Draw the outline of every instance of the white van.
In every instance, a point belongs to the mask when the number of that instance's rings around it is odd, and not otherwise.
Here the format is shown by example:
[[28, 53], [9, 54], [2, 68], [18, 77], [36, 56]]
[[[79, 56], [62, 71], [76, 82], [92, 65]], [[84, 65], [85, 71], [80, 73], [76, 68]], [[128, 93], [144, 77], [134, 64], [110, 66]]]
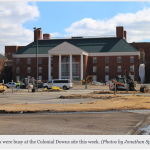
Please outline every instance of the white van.
[[70, 83], [72, 82], [68, 79], [53, 79], [55, 80], [48, 81], [48, 82], [43, 84], [43, 87], [46, 88], [50, 88], [50, 89], [54, 86], [56, 86], [62, 89], [67, 90], [73, 87], [73, 83]]

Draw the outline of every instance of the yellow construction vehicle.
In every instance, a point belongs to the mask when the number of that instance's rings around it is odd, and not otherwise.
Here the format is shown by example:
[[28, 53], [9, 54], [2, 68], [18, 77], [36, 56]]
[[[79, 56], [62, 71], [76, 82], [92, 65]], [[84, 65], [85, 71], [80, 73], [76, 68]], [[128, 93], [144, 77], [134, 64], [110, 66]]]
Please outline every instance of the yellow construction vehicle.
[[6, 92], [5, 91], [7, 88], [4, 83], [0, 83], [0, 93]]
[[81, 80], [82, 82], [82, 84], [89, 84], [93, 82], [93, 80], [94, 76], [90, 75], [88, 75], [87, 78], [85, 78]]

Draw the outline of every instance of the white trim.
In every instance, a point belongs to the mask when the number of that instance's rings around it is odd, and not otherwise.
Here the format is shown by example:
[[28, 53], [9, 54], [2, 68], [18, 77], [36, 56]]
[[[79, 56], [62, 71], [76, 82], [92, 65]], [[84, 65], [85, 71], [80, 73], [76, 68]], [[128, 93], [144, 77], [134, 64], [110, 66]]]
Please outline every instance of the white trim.
[[72, 55], [70, 53], [70, 79], [72, 82]]
[[83, 55], [89, 56], [89, 53], [86, 52], [82, 52]]
[[[13, 54], [12, 57], [15, 58], [32, 58], [36, 57], [36, 54]], [[47, 54], [38, 54], [38, 57], [49, 57], [49, 55]]]
[[81, 54], [81, 81], [83, 78], [83, 54]]
[[61, 55], [59, 55], [59, 79], [61, 79]]
[[[82, 52], [83, 55], [92, 56], [129, 56], [133, 55], [131, 56], [138, 55], [139, 55], [139, 52], [112, 52], [98, 53], [90, 53]], [[32, 58], [36, 57], [36, 54], [13, 54], [12, 57], [15, 58]], [[49, 54], [38, 54], [38, 57], [49, 57]], [[60, 55], [58, 54], [52, 54], [55, 55]], [[71, 53], [67, 53], [67, 55], [69, 54]], [[66, 55], [65, 53], [64, 55]]]
[[55, 47], [49, 50], [48, 53], [51, 55], [60, 55], [58, 54], [65, 55], [71, 54], [74, 55], [82, 55], [80, 54], [88, 55], [88, 52], [85, 51], [67, 42], [64, 42]]
[[48, 79], [50, 82], [51, 78], [51, 55], [49, 55], [48, 70]]
[[128, 56], [135, 55], [139, 55], [139, 52], [106, 52], [104, 53], [89, 53], [89, 56]]

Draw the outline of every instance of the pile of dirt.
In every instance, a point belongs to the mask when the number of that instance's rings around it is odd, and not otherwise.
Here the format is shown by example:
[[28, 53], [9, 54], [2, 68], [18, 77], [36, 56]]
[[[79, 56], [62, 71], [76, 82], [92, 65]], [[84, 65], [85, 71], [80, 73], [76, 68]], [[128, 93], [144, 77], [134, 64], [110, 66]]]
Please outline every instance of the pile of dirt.
[[[114, 94], [114, 91], [106, 91], [102, 90], [104, 91], [94, 91], [89, 94]], [[134, 91], [116, 91], [116, 94], [133, 94], [134, 92]], [[136, 93], [142, 93], [139, 91], [135, 91], [135, 94]]]
[[[115, 97], [117, 96], [110, 96], [106, 95], [108, 96], [104, 96], [89, 94], [71, 94], [73, 95], [68, 95], [64, 96], [62, 95], [58, 98], [65, 99], [75, 99], [86, 98], [90, 98], [103, 99], [110, 99]], [[118, 96], [116, 97], [120, 97], [122, 96]]]

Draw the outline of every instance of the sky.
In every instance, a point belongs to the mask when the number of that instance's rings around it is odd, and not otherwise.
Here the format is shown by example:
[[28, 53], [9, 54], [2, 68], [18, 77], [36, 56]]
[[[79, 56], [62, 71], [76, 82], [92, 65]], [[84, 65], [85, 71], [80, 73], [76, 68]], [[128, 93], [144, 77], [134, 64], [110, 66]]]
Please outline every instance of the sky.
[[116, 26], [123, 26], [127, 33], [127, 42], [150, 42], [150, 1], [111, 1], [113, 2], [107, 1], [84, 1], [75, 1], [77, 2], [69, 1], [63, 1], [65, 2], [56, 1], [58, 2], [50, 1], [0, 1], [0, 53], [3, 54], [5, 53], [5, 45], [14, 45], [23, 46], [28, 44], [33, 41], [33, 27], [42, 28], [42, 33], [50, 33], [52, 37], [59, 37], [82, 36], [99, 36], [116, 35]]

